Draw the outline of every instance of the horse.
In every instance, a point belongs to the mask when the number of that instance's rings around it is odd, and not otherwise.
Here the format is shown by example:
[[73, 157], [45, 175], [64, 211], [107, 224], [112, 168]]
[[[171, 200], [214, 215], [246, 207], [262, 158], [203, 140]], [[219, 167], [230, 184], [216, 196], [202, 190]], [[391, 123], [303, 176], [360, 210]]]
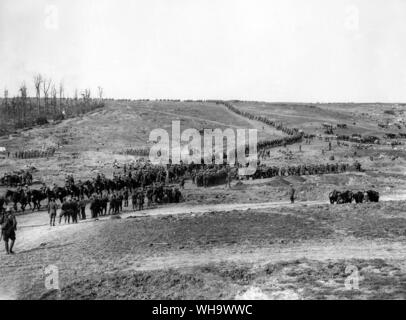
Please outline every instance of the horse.
[[32, 209], [34, 212], [36, 207], [40, 212], [41, 202], [41, 201], [47, 198], [47, 196], [46, 192], [39, 190], [32, 190], [30, 196], [30, 200], [33, 204], [33, 209]]
[[31, 204], [28, 198], [23, 190], [19, 191], [17, 191], [7, 190], [5, 198], [8, 200], [12, 201], [14, 204], [14, 210], [17, 211], [17, 204], [20, 203], [21, 209], [24, 213], [27, 203], [31, 209]]
[[338, 202], [336, 203], [351, 203], [353, 198], [353, 193], [350, 191], [348, 190], [339, 194], [341, 195], [338, 198]]
[[70, 186], [65, 188], [66, 192], [71, 196], [79, 198], [81, 195], [81, 188], [80, 188], [77, 186], [73, 184], [71, 185]]
[[0, 214], [3, 212], [4, 208], [4, 204], [6, 205], [8, 204], [8, 200], [4, 197], [0, 197]]
[[375, 202], [379, 202], [379, 192], [373, 190], [369, 190], [365, 192], [365, 197], [366, 201]]
[[53, 196], [55, 199], [59, 199], [61, 203], [63, 203], [63, 199], [68, 195], [68, 191], [64, 188], [62, 187], [57, 187], [51, 192], [53, 192]]
[[362, 203], [364, 199], [364, 193], [360, 191], [357, 192], [356, 191], [353, 195], [353, 198], [357, 204], [360, 203]]

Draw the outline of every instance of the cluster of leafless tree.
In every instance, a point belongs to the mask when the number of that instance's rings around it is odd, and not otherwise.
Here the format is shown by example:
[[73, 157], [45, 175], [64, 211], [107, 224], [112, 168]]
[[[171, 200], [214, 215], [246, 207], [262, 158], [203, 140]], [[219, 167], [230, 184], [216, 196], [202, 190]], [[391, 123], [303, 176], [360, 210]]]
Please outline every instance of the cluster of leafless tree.
[[103, 91], [103, 87], [98, 87], [97, 98], [92, 98], [91, 89], [86, 89], [80, 92], [75, 90], [73, 97], [65, 97], [65, 88], [62, 81], [58, 84], [40, 74], [33, 76], [33, 82], [35, 90], [35, 97], [29, 97], [27, 87], [24, 81], [20, 86], [17, 95], [10, 98], [8, 89], [4, 89], [4, 96], [1, 100], [0, 109], [0, 122], [6, 123], [13, 128], [22, 128], [46, 123], [50, 120], [59, 120], [85, 113], [104, 106]]

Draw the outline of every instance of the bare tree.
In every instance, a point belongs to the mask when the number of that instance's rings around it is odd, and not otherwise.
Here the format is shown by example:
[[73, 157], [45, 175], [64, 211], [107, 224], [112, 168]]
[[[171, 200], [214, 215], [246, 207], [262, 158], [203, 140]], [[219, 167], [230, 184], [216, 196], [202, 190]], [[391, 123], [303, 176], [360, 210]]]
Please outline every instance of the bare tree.
[[38, 74], [34, 76], [34, 84], [36, 92], [37, 103], [37, 107], [38, 117], [40, 114], [40, 101], [41, 89], [41, 85], [43, 81], [43, 78], [41, 74]]
[[59, 100], [60, 110], [59, 109], [60, 113], [62, 109], [62, 102], [64, 94], [64, 85], [62, 81], [59, 84]]
[[9, 111], [8, 108], [9, 110], [8, 105], [8, 90], [6, 87], [4, 90], [4, 99], [5, 111], [7, 115]]
[[[86, 112], [88, 108], [89, 107], [90, 107], [91, 92], [90, 89], [85, 89], [81, 94], [82, 98], [84, 102], [84, 110], [82, 110], [82, 112]], [[90, 108], [89, 109], [90, 111]]]
[[99, 101], [100, 100], [104, 99], [103, 98], [103, 89], [100, 85], [98, 88]]
[[49, 96], [49, 92], [51, 85], [52, 81], [50, 78], [49, 80], [43, 79], [42, 83], [43, 85], [43, 90], [45, 102], [45, 113], [47, 113], [47, 109]]
[[27, 99], [27, 87], [25, 83], [26, 82], [23, 82], [20, 87], [19, 90], [22, 99]]
[[55, 84], [53, 84], [51, 90], [52, 104], [53, 108], [53, 112], [54, 114], [56, 113], [57, 101], [57, 90], [55, 86]]
[[19, 105], [18, 118], [20, 125], [25, 125], [26, 116], [27, 110], [27, 95], [28, 97], [27, 91], [27, 87], [24, 81], [20, 86], [19, 90], [20, 94], [20, 101]]
[[91, 90], [89, 89], [85, 89], [81, 94], [83, 99], [85, 100], [89, 100], [91, 97]]

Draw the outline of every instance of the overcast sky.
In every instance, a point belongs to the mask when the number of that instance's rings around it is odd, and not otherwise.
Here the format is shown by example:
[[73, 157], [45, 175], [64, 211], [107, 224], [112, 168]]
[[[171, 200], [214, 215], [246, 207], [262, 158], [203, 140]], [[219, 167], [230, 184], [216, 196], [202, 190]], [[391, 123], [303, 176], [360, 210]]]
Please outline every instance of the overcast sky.
[[32, 80], [34, 74], [40, 72], [58, 82], [62, 80], [69, 95], [77, 88], [90, 87], [95, 94], [98, 85], [104, 88], [106, 96], [118, 98], [205, 98], [237, 99], [275, 101], [399, 101], [406, 102], [406, 1], [400, 0], [305, 0], [93, 0], [0, 0], [0, 89], [7, 87], [11, 94], [15, 94], [19, 84], [25, 79], [30, 94], [34, 95]]

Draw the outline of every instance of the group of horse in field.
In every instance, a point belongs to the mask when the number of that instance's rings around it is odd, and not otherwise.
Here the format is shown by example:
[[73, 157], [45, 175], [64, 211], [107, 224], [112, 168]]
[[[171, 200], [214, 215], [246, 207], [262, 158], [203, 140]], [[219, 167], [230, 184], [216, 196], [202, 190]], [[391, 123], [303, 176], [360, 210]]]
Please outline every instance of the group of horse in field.
[[28, 205], [33, 212], [36, 209], [40, 210], [41, 206], [41, 201], [45, 200], [45, 199], [53, 197], [52, 195], [47, 196], [42, 190], [31, 190], [27, 192], [22, 189], [20, 190], [7, 190], [4, 196], [0, 196], [0, 212], [4, 209], [4, 205], [8, 205], [11, 202], [15, 211], [17, 211], [17, 205], [20, 204], [20, 207], [23, 213]]
[[337, 204], [352, 203], [353, 201], [358, 204], [360, 203], [367, 202], [379, 202], [379, 192], [374, 190], [360, 191], [349, 191], [351, 190], [341, 191], [333, 190], [329, 195], [329, 199], [331, 204]]

